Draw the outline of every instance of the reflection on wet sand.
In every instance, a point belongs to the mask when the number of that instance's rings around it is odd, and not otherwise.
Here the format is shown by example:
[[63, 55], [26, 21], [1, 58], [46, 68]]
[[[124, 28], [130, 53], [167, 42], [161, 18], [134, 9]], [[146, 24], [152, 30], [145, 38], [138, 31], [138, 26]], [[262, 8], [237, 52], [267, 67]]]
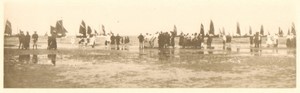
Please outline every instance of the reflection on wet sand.
[[32, 58], [32, 62], [35, 64], [39, 63], [38, 62], [38, 56], [37, 55], [33, 55]]
[[[51, 80], [57, 81], [61, 84], [67, 82], [69, 83], [62, 87], [71, 87], [74, 85], [81, 87], [127, 87], [131, 88], [136, 87], [155, 87], [159, 86], [168, 87], [179, 87], [182, 85], [190, 84], [190, 87], [208, 87], [212, 86], [229, 87], [273, 87], [271, 86], [280, 87], [294, 87], [295, 76], [294, 71], [295, 73], [294, 57], [272, 56], [265, 56], [269, 53], [276, 52], [276, 49], [273, 50], [269, 49], [262, 52], [261, 49], [248, 49], [241, 49], [237, 56], [235, 56], [236, 48], [233, 47], [230, 54], [228, 49], [219, 51], [218, 49], [212, 50], [201, 49], [197, 50], [185, 49], [159, 49], [161, 50], [153, 49], [142, 49], [129, 52], [125, 51], [115, 51], [111, 52], [103, 51], [87, 51], [91, 54], [80, 54], [82, 53], [74, 54], [65, 54], [67, 60], [60, 60], [61, 54], [26, 55], [20, 55], [19, 58], [22, 62], [30, 61], [36, 64], [48, 64], [43, 66], [31, 65], [23, 65], [38, 72], [38, 75], [44, 75], [45, 72], [53, 71], [53, 69], [62, 70], [53, 73], [47, 77], [48, 76], [40, 76], [48, 78], [51, 77]], [[279, 53], [286, 53], [287, 50], [279, 50]], [[245, 85], [239, 85], [240, 82], [245, 82]], [[24, 79], [25, 83], [21, 82], [26, 84], [29, 79]], [[288, 53], [295, 53], [291, 49]], [[241, 56], [242, 53], [246, 53], [246, 56]], [[57, 74], [59, 79], [53, 77]], [[34, 84], [39, 87], [39, 83]], [[59, 63], [57, 62], [63, 62], [63, 65]], [[66, 67], [69, 69], [60, 69]], [[118, 82], [118, 84], [112, 83], [114, 82]], [[279, 67], [278, 69], [272, 67]], [[43, 68], [47, 66], [47, 69]], [[259, 56], [263, 54], [264, 56]], [[11, 71], [10, 69], [6, 71]]]
[[251, 54], [252, 55], [257, 56], [261, 56], [262, 52], [261, 54], [262, 50], [260, 49], [254, 49], [250, 48]]
[[19, 62], [21, 63], [25, 63], [25, 64], [29, 63], [30, 59], [30, 55], [28, 54], [24, 55], [19, 55]]
[[158, 56], [159, 54], [159, 60], [163, 60], [166, 61], [170, 59], [171, 57], [172, 59], [172, 55], [174, 58], [174, 54], [175, 50], [173, 49], [159, 49]]
[[52, 64], [55, 66], [56, 64], [56, 54], [48, 54], [48, 58], [50, 59]]
[[[44, 62], [48, 62], [46, 61], [45, 61], [43, 62], [43, 61], [39, 63], [39, 55], [33, 54], [31, 58], [30, 55], [31, 54], [25, 54], [23, 55], [19, 55], [19, 57], [18, 62], [22, 64], [30, 64], [32, 62], [34, 64], [44, 64]], [[47, 55], [48, 59], [51, 61], [51, 65], [52, 63], [55, 67], [56, 63], [56, 56], [58, 55], [54, 54], [49, 54]], [[43, 58], [42, 60], [44, 60]]]

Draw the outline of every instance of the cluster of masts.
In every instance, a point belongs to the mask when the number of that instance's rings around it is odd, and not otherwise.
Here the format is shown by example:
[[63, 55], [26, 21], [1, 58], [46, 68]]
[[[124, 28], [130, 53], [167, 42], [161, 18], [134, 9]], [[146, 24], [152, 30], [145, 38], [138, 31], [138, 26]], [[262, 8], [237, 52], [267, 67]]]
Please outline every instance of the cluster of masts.
[[[102, 34], [97, 34], [99, 33], [95, 30], [93, 31], [90, 26], [87, 26], [83, 20], [82, 21], [79, 28], [79, 32], [81, 35], [76, 37], [86, 37], [92, 35], [101, 35], [105, 36], [108, 34], [105, 30], [105, 28], [103, 24], [102, 27]], [[50, 34], [57, 34], [57, 37], [64, 37], [68, 31], [64, 28], [63, 24], [63, 20], [58, 20], [56, 23], [55, 28], [54, 26], [50, 26]], [[10, 36], [12, 35], [12, 26], [10, 21], [8, 19], [6, 22], [5, 31], [5, 35]], [[249, 29], [249, 33], [245, 33], [245, 35], [241, 35], [241, 32], [240, 27], [238, 22], [237, 25], [236, 36], [247, 36], [255, 34], [254, 32], [253, 34], [251, 27]], [[211, 34], [214, 36], [216, 36], [213, 22], [211, 21], [210, 20], [210, 25], [207, 35]], [[296, 35], [295, 27], [294, 23], [292, 23], [291, 30], [289, 28], [286, 35], [290, 35], [291, 34]], [[221, 36], [226, 34], [225, 30], [223, 27], [221, 31], [221, 29], [219, 29], [219, 33], [218, 36]], [[264, 36], [267, 35], [264, 31], [263, 25], [262, 24], [259, 33], [260, 34]], [[279, 29], [277, 33], [276, 34], [280, 36], [283, 36], [283, 31], [279, 26]], [[204, 28], [203, 24], [201, 24], [200, 29], [200, 33], [204, 35]], [[175, 24], [174, 27], [173, 31], [177, 33], [177, 29]], [[46, 34], [47, 35], [48, 35], [47, 31]], [[270, 34], [269, 31], [268, 34]], [[110, 33], [112, 33], [111, 31]], [[230, 34], [229, 32], [228, 34]]]

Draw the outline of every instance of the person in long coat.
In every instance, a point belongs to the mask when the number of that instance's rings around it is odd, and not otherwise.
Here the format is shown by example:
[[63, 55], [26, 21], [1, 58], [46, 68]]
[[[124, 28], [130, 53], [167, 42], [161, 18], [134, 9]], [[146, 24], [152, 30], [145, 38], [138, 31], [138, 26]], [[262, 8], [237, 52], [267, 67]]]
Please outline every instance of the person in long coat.
[[260, 47], [259, 46], [260, 40], [259, 39], [260, 37], [258, 31], [255, 35], [254, 39], [255, 47], [256, 48]]
[[24, 49], [25, 48], [24, 45], [25, 36], [23, 32], [24, 31], [20, 31], [20, 34], [18, 35], [19, 41], [19, 49]]
[[25, 42], [24, 47], [25, 45], [25, 49], [29, 49], [30, 41], [30, 36], [28, 31], [27, 34], [26, 34], [24, 42]]
[[213, 41], [212, 36], [214, 35], [210, 34], [208, 36], [207, 43], [207, 47], [209, 48], [213, 47], [211, 45], [212, 43], [212, 39]]

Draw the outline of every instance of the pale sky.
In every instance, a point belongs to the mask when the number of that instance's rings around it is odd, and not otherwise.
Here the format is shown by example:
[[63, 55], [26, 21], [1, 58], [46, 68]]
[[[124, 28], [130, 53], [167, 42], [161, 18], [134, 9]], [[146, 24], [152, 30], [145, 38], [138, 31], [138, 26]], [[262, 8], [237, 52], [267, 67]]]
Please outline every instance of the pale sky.
[[140, 33], [154, 33], [158, 31], [169, 31], [173, 30], [173, 26], [176, 25], [178, 32], [190, 33], [199, 32], [200, 30], [200, 25], [202, 22], [206, 33], [209, 28], [209, 23], [211, 19], [214, 23], [215, 27], [215, 33], [217, 33], [224, 27], [226, 32], [236, 33], [236, 24], [239, 22], [242, 34], [249, 32], [249, 26], [251, 26], [253, 32], [259, 31], [261, 25], [264, 25], [265, 33], [270, 32], [278, 32], [278, 27], [281, 27], [285, 33], [291, 26], [293, 22], [297, 25], [296, 18], [297, 20], [296, 11], [296, 0], [4, 0], [4, 21], [9, 20], [12, 24], [13, 34], [18, 32], [18, 30], [28, 31], [32, 34], [34, 30], [43, 35], [47, 32], [49, 33], [50, 29], [50, 25], [55, 26], [56, 21], [62, 19], [65, 27], [68, 31], [67, 35], [74, 35], [79, 34], [79, 27], [82, 20], [93, 29], [100, 31], [102, 23], [105, 26], [106, 30], [123, 35], [137, 35]]

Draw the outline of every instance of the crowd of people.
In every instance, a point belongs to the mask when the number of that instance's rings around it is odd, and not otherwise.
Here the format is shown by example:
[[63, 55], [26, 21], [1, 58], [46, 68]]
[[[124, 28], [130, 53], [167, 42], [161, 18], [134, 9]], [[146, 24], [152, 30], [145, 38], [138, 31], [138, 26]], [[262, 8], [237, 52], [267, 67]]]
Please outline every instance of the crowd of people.
[[[151, 34], [146, 33], [146, 36], [141, 33], [138, 37], [139, 41], [139, 48], [153, 48], [156, 38], [158, 38], [158, 48], [164, 48], [175, 47], [175, 37], [179, 37], [179, 43], [178, 45], [182, 48], [204, 48], [204, 44], [206, 44], [206, 48], [209, 49], [214, 49], [213, 45], [212, 47], [212, 42], [214, 37], [218, 37], [212, 34], [208, 34], [204, 35], [200, 33], [192, 33], [194, 34], [186, 33], [182, 33], [179, 35], [173, 34], [175, 33], [171, 31], [169, 32], [158, 32], [153, 35]], [[275, 34], [273, 35], [269, 34], [265, 36], [260, 33], [261, 32], [257, 32], [254, 34], [250, 34], [249, 36], [250, 40], [250, 46], [255, 48], [259, 48], [262, 47], [262, 38], [266, 36], [266, 47], [278, 47], [279, 41], [279, 34]], [[224, 33], [220, 33], [220, 38], [222, 39], [223, 45], [223, 49], [227, 49], [231, 48], [231, 44], [233, 37], [230, 33], [226, 34]], [[287, 38], [286, 45], [289, 48], [295, 48], [296, 46], [296, 38], [294, 34], [289, 34], [285, 37]]]
[[[146, 35], [141, 34], [137, 37], [139, 41], [139, 48], [154, 48], [156, 40], [159, 48], [168, 48], [170, 47], [175, 48], [175, 38], [179, 36], [179, 40], [178, 45], [182, 48], [204, 48], [204, 43], [206, 43], [207, 49], [213, 49], [212, 42], [214, 35], [210, 34], [202, 35], [204, 34], [199, 33], [195, 33], [191, 34], [187, 33], [186, 34], [182, 33], [178, 36], [175, 31], [166, 32], [162, 32], [162, 31], [154, 34], [150, 34], [146, 33]], [[130, 41], [130, 40], [128, 36], [120, 36], [118, 33], [116, 36], [112, 33], [108, 33], [110, 34], [105, 35], [105, 41], [104, 43], [106, 48], [115, 49], [124, 49], [128, 48]], [[37, 49], [38, 45], [37, 44], [39, 36], [37, 35], [36, 30], [32, 36], [33, 37], [30, 36], [29, 32], [26, 32], [26, 36], [23, 31], [20, 31], [19, 36], [19, 49], [29, 49], [30, 43], [32, 37], [33, 43], [32, 47], [33, 49]], [[250, 41], [250, 45], [252, 48], [254, 43], [254, 48], [258, 48], [262, 47], [262, 37], [264, 37], [261, 33], [257, 32], [255, 34], [251, 34], [249, 35]], [[279, 35], [277, 34], [271, 35], [269, 32], [267, 36], [266, 34], [266, 47], [278, 47], [279, 41]], [[286, 44], [287, 48], [296, 48], [296, 35], [291, 33], [288, 33], [286, 37]], [[233, 36], [228, 33], [226, 36], [225, 33], [221, 33], [220, 36], [222, 39], [223, 45], [223, 49], [225, 49], [229, 47], [231, 47], [231, 42], [233, 38]], [[92, 45], [93, 48], [95, 45], [96, 36], [92, 35], [89, 35], [88, 38], [82, 38], [79, 42], [79, 44], [88, 45]], [[50, 37], [49, 35], [48, 38], [48, 45], [47, 49], [57, 49], [57, 45], [55, 32], [53, 32]], [[205, 37], [206, 39], [207, 37], [206, 42], [205, 41]]]
[[96, 37], [92, 34], [91, 34], [86, 37], [81, 37], [80, 41], [77, 43], [83, 46], [92, 46], [93, 49], [95, 47]]
[[186, 33], [188, 34], [181, 33], [179, 37], [179, 45], [183, 47], [182, 48], [190, 47], [197, 48], [202, 48], [202, 45], [204, 41], [204, 35], [196, 33], [192, 34]]
[[141, 34], [138, 36], [139, 42], [139, 48], [154, 48], [156, 39], [159, 39], [157, 40], [158, 44], [158, 47], [161, 48], [169, 48], [170, 45], [171, 47], [175, 48], [175, 42], [176, 32], [172, 31], [168, 32], [164, 32], [160, 31], [162, 32], [158, 32], [152, 35], [153, 34], [148, 34], [147, 32], [145, 36]]
[[118, 33], [116, 36], [112, 33], [108, 34], [105, 36], [105, 46], [106, 48], [110, 47], [112, 49], [118, 49], [116, 50], [123, 49], [128, 49], [128, 45], [130, 41], [128, 36], [120, 36]]
[[[20, 31], [18, 38], [19, 38], [19, 47], [17, 48], [22, 49], [29, 49], [30, 47], [30, 43], [31, 35], [30, 37], [29, 32], [26, 32], [26, 36], [23, 31]], [[35, 32], [32, 36], [33, 42], [33, 50], [35, 46], [36, 48], [37, 50], [37, 43], [36, 45], [38, 38], [38, 34], [37, 36], [36, 30]]]

